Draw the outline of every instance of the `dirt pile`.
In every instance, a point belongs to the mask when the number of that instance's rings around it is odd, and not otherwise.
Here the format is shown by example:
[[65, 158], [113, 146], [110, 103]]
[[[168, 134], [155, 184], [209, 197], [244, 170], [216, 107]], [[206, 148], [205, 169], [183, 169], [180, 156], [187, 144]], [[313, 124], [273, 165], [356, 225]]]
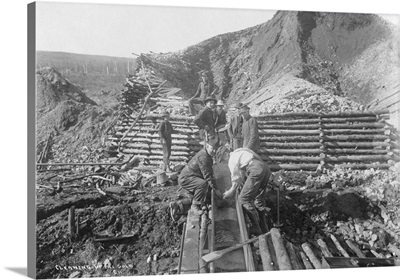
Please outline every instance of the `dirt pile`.
[[[95, 102], [87, 97], [82, 90], [72, 84], [55, 70], [51, 68], [44, 68], [37, 70], [37, 89], [36, 87], [37, 113], [36, 131], [37, 151], [39, 155], [50, 134], [52, 139], [50, 146], [48, 159], [54, 162], [65, 162], [67, 158], [71, 162], [79, 162], [84, 158], [87, 160], [97, 160], [102, 157], [102, 149], [104, 145], [106, 135], [111, 131], [119, 114], [110, 108], [101, 107], [97, 106]], [[82, 152], [85, 147], [90, 150], [91, 155], [90, 159], [84, 157]]]
[[[175, 53], [146, 55], [145, 64], [157, 69], [161, 76], [168, 76], [175, 86], [181, 87], [188, 97], [194, 94], [198, 81], [198, 71], [204, 69], [209, 70], [214, 81], [220, 88], [220, 97], [225, 98], [231, 103], [241, 100], [249, 99], [255, 94], [265, 91], [287, 74], [304, 80], [334, 95], [346, 96], [364, 105], [374, 96], [380, 95], [384, 90], [383, 85], [393, 82], [398, 75], [385, 75], [398, 67], [398, 40], [392, 27], [378, 16], [370, 14], [354, 14], [307, 12], [279, 11], [271, 20], [263, 24], [240, 31], [219, 35]], [[274, 95], [279, 96], [286, 94], [286, 89], [275, 88]], [[377, 68], [379, 73], [370, 78]], [[292, 88], [293, 92], [302, 88]], [[298, 84], [293, 82], [293, 87]]]
[[342, 97], [334, 95], [327, 93], [320, 93], [322, 94], [302, 95], [298, 95], [298, 96], [286, 99], [281, 99], [275, 98], [272, 100], [263, 102], [252, 111], [256, 115], [261, 115], [278, 113], [295, 112], [313, 112], [328, 113], [336, 111], [352, 111], [363, 110], [364, 108], [363, 106], [347, 98]]

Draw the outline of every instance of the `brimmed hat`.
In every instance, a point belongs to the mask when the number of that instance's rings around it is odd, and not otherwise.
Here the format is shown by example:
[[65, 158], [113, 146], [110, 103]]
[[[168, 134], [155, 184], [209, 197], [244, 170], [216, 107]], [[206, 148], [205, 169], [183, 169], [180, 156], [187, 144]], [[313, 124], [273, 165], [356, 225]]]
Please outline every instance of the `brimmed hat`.
[[244, 105], [240, 107], [239, 110], [239, 114], [241, 114], [249, 111], [251, 109], [246, 105]]
[[211, 100], [217, 102], [217, 100], [215, 96], [213, 95], [209, 95], [211, 96], [206, 97], [203, 102], [205, 104], [209, 101]]
[[222, 100], [218, 100], [217, 104], [215, 105], [218, 106], [224, 106], [224, 104]]
[[219, 139], [219, 137], [215, 136], [210, 136], [207, 142], [207, 144], [211, 145], [212, 147], [217, 148], [220, 146]]
[[208, 71], [204, 70], [199, 72], [200, 76], [208, 77], [206, 76], [208, 76]]

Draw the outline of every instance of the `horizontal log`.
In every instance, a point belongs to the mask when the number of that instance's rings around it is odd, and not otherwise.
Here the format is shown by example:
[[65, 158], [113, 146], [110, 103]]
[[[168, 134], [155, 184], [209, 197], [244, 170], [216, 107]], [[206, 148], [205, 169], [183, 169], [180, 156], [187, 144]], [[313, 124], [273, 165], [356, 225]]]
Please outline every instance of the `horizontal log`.
[[335, 162], [359, 162], [374, 161], [378, 161], [382, 162], [383, 161], [387, 162], [387, 160], [391, 159], [391, 157], [387, 155], [358, 155], [356, 156], [353, 155], [349, 156], [343, 156], [335, 157], [329, 156], [324, 159], [325, 161], [330, 163]]
[[328, 141], [342, 141], [361, 140], [359, 139], [368, 140], [384, 140], [389, 139], [389, 136], [385, 135], [363, 135], [357, 134], [355, 135], [343, 135], [325, 136], [324, 135], [323, 140]]
[[[136, 149], [129, 149], [130, 153], [132, 153], [140, 155], [163, 155], [163, 150], [154, 150]], [[185, 151], [171, 151], [171, 156], [180, 156], [191, 157], [195, 155], [196, 153], [195, 151], [191, 152]]]
[[[163, 160], [163, 156], [161, 155], [149, 155], [137, 154], [136, 157], [142, 159], [154, 160], [158, 160], [162, 161]], [[175, 161], [184, 162], [188, 161], [191, 157], [183, 156], [171, 156], [170, 159], [170, 161]], [[122, 149], [122, 152], [125, 154], [135, 154], [133, 149]]]
[[281, 125], [261, 124], [257, 124], [259, 125], [259, 129], [286, 129], [290, 130], [301, 129], [299, 130], [306, 129], [320, 129], [318, 128], [327, 129], [352, 129], [375, 128], [381, 128], [385, 127], [385, 124], [381, 123], [358, 123], [348, 124], [342, 123], [344, 124], [331, 123], [321, 124], [315, 123], [317, 124], [289, 124]]
[[324, 118], [333, 117], [352, 117], [369, 116], [373, 116], [385, 114], [389, 114], [389, 110], [376, 110], [374, 111], [350, 111], [338, 112], [324, 113], [302, 112], [291, 112], [278, 114], [260, 115], [256, 117], [259, 119], [269, 119], [273, 118], [298, 117], [298, 116], [311, 118], [314, 117], [326, 117]]
[[[149, 132], [139, 131], [135, 131], [127, 134], [127, 136], [145, 137], [154, 138], [160, 138], [158, 132], [148, 133]], [[170, 136], [173, 138], [180, 139], [187, 139], [191, 138], [194, 139], [198, 138], [198, 133], [191, 133], [187, 132], [187, 133], [178, 134], [174, 133]], [[117, 131], [114, 136], [119, 137], [125, 134], [121, 131]]]
[[324, 142], [324, 146], [329, 148], [333, 148], [338, 147], [338, 148], [359, 147], [390, 147], [391, 145], [390, 143], [384, 142]]
[[381, 164], [383, 163], [377, 164], [367, 164], [359, 163], [355, 163], [353, 164], [337, 164], [338, 166], [342, 168], [359, 169], [368, 169], [372, 168], [377, 169], [387, 169], [391, 167], [393, 165], [387, 164]]
[[260, 135], [319, 135], [320, 131], [318, 130], [282, 130], [276, 129], [278, 130], [266, 129], [260, 129], [259, 132]]
[[[160, 144], [150, 143], [152, 144], [138, 143], [128, 143], [123, 147], [125, 148], [144, 149], [145, 149], [149, 150], [158, 149], [162, 150], [162, 146]], [[172, 145], [171, 148], [172, 151], [193, 151], [195, 152], [203, 148], [203, 146], [201, 145], [184, 145], [182, 146], [178, 145]]]
[[264, 161], [271, 162], [271, 161], [274, 162], [320, 162], [322, 158], [318, 157], [314, 157], [296, 156], [268, 156], [264, 154], [262, 154], [261, 157]]
[[297, 155], [304, 154], [309, 155], [314, 154], [318, 154], [318, 155], [324, 151], [321, 149], [271, 149], [261, 148], [260, 151], [260, 153], [266, 155], [266, 156], [273, 155], [279, 155], [283, 154], [290, 155]]
[[[156, 127], [145, 126], [135, 125], [137, 126], [131, 128], [132, 131], [138, 131], [147, 132], [158, 133], [159, 129]], [[174, 127], [173, 129], [181, 134], [196, 134], [200, 131], [199, 130], [198, 128], [191, 129], [191, 128], [178, 127]], [[131, 127], [127, 125], [119, 125], [114, 127], [114, 129], [118, 131], [125, 131], [129, 129]]]
[[285, 170], [316, 170], [319, 164], [269, 164], [267, 163], [271, 171], [276, 171], [284, 169]]
[[321, 144], [322, 143], [317, 142], [313, 142], [309, 143], [306, 142], [302, 143], [292, 143], [272, 142], [261, 142], [260, 145], [262, 147], [266, 147], [267, 149], [272, 148], [294, 148], [292, 149], [299, 148], [304, 148], [308, 149], [313, 148], [320, 148]]
[[324, 150], [326, 154], [388, 154], [388, 150], [384, 149], [350, 149], [332, 148], [328, 148]]
[[360, 129], [324, 129], [322, 130], [327, 136], [329, 133], [334, 134], [375, 134], [383, 134], [385, 133], [385, 129], [364, 129], [366, 130]]
[[[131, 137], [129, 142], [143, 143], [147, 143], [149, 144], [153, 143], [160, 144], [160, 139], [154, 138], [147, 138], [135, 137]], [[193, 139], [187, 140], [172, 139], [172, 145], [192, 145], [196, 146], [201, 144], [198, 143], [200, 142]]]
[[320, 138], [320, 136], [319, 135], [313, 136], [304, 136], [299, 135], [295, 136], [260, 136], [260, 141], [263, 142], [318, 142]]
[[313, 124], [313, 123], [317, 124], [321, 122], [322, 123], [341, 123], [364, 122], [376, 122], [379, 118], [376, 116], [368, 116], [364, 117], [358, 117], [336, 118], [315, 118], [301, 119], [297, 118], [289, 120], [286, 119], [282, 120], [267, 120], [263, 118], [256, 117], [257, 121], [259, 125], [268, 125], [273, 124], [282, 125], [305, 124]]

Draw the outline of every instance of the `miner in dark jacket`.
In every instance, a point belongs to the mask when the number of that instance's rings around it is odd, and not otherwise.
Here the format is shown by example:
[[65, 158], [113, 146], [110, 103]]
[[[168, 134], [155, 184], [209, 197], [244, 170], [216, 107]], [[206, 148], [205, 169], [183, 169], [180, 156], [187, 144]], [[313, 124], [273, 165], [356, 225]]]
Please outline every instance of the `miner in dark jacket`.
[[255, 118], [251, 117], [249, 110], [250, 110], [248, 106], [247, 105], [243, 105], [239, 110], [239, 114], [240, 114], [243, 120], [242, 126], [243, 148], [247, 148], [250, 149], [256, 153], [259, 153], [260, 147], [260, 142], [258, 124]]
[[178, 182], [181, 188], [185, 190], [190, 198], [170, 203], [170, 209], [172, 218], [175, 220], [179, 219], [180, 215], [183, 214], [189, 210], [190, 201], [191, 199], [191, 205], [190, 210], [196, 215], [200, 215], [203, 213], [202, 208], [206, 200], [207, 192], [209, 187], [214, 190], [215, 195], [219, 198], [222, 198], [222, 193], [216, 188], [213, 176], [213, 157], [219, 146], [219, 138], [214, 136], [209, 138], [204, 149], [200, 150], [188, 163], [181, 172], [178, 178]]
[[196, 115], [196, 109], [194, 108], [194, 104], [203, 104], [205, 101], [205, 99], [212, 95], [214, 95], [218, 92], [219, 88], [218, 86], [217, 86], [209, 79], [207, 71], [201, 71], [200, 74], [201, 80], [198, 86], [197, 90], [195, 94], [192, 98], [189, 99], [189, 110], [192, 115]]
[[216, 99], [213, 95], [211, 95], [204, 100], [205, 108], [200, 111], [195, 117], [193, 122], [200, 128], [200, 134], [201, 138], [206, 140], [207, 141], [208, 136], [212, 136], [216, 134], [216, 130], [215, 125], [216, 117], [215, 108], [217, 100]]
[[160, 140], [163, 150], [163, 164], [164, 162], [163, 170], [169, 172], [170, 172], [169, 160], [171, 155], [172, 135], [173, 132], [175, 132], [170, 122], [170, 117], [169, 112], [165, 110], [162, 114], [163, 119], [159, 125], [159, 132]]
[[239, 113], [240, 108], [243, 106], [242, 103], [238, 103], [233, 107], [234, 111], [229, 121], [228, 127], [227, 131], [229, 136], [231, 149], [234, 150], [238, 149], [243, 147], [242, 126], [243, 120]]

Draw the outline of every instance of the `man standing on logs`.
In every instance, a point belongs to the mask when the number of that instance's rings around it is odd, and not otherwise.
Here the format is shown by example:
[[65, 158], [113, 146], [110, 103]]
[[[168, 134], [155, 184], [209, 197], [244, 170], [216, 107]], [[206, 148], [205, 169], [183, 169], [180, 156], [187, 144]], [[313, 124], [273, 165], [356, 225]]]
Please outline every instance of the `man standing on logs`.
[[190, 205], [190, 210], [196, 215], [201, 215], [203, 212], [202, 207], [205, 203], [208, 189], [209, 187], [214, 190], [215, 195], [219, 198], [222, 198], [222, 193], [216, 188], [213, 176], [213, 157], [219, 146], [219, 138], [214, 136], [209, 138], [204, 149], [200, 150], [189, 162], [181, 172], [178, 178], [178, 182], [181, 188], [185, 190], [187, 193], [188, 198], [175, 202], [170, 202], [170, 211], [172, 219], [176, 221], [180, 216], [188, 211]]
[[175, 132], [169, 120], [170, 120], [170, 115], [168, 111], [164, 110], [162, 114], [163, 119], [159, 125], [159, 132], [160, 140], [163, 150], [163, 162], [164, 164], [163, 169], [164, 171], [171, 172], [169, 161], [171, 154], [172, 138], [171, 133]]
[[243, 148], [233, 151], [230, 155], [228, 164], [231, 175], [232, 187], [222, 195], [224, 199], [232, 198], [239, 186], [243, 186], [238, 197], [239, 202], [243, 207], [244, 211], [249, 217], [251, 224], [250, 233], [254, 235], [259, 235], [268, 231], [265, 219], [265, 197], [267, 184], [271, 173], [270, 169], [258, 154], [247, 148]]
[[241, 116], [239, 114], [239, 108], [243, 106], [242, 103], [237, 103], [234, 108], [234, 113], [232, 117], [230, 119], [228, 126], [228, 133], [230, 141], [230, 149], [235, 150], [243, 147], [242, 128], [242, 124], [243, 120]]
[[209, 80], [208, 76], [207, 71], [201, 71], [200, 74], [201, 80], [198, 86], [197, 90], [195, 94], [192, 98], [189, 99], [189, 108], [190, 114], [195, 115], [197, 111], [194, 106], [196, 104], [202, 104], [202, 106], [206, 98], [207, 98], [211, 95], [215, 95], [219, 89], [219, 87]]
[[240, 114], [243, 120], [242, 129], [243, 143], [243, 147], [246, 148], [250, 149], [256, 153], [259, 153], [260, 147], [260, 140], [259, 135], [258, 124], [255, 118], [252, 117], [249, 112], [250, 109], [247, 105], [243, 105], [239, 110], [239, 114]]
[[206, 142], [208, 138], [208, 137], [217, 135], [216, 134], [216, 130], [215, 125], [216, 120], [215, 111], [215, 106], [217, 101], [213, 94], [204, 100], [205, 108], [200, 111], [195, 117], [193, 122], [200, 128], [200, 138], [202, 139]]

